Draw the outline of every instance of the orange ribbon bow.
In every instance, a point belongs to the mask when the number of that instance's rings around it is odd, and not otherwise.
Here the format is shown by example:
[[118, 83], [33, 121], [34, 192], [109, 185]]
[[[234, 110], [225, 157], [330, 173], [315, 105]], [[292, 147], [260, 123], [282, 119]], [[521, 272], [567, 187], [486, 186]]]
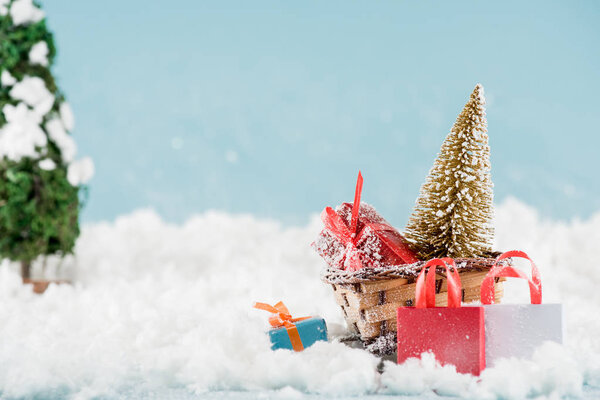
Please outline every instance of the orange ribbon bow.
[[312, 317], [307, 317], [293, 318], [282, 301], [272, 306], [268, 304], [256, 302], [254, 305], [255, 308], [267, 311], [273, 314], [269, 318], [269, 322], [273, 328], [278, 328], [285, 327], [294, 351], [302, 351], [304, 347], [295, 323], [304, 320], [311, 318]]

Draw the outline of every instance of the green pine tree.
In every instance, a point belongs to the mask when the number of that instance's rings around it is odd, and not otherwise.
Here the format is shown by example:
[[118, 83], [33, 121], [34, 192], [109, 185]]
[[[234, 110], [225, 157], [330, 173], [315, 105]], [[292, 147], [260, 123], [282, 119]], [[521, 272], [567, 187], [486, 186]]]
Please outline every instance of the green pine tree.
[[39, 256], [55, 254], [64, 255], [72, 252], [79, 233], [78, 216], [80, 207], [79, 194], [83, 175], [87, 175], [91, 167], [91, 161], [81, 162], [73, 161], [76, 147], [68, 131], [72, 129], [73, 119], [69, 108], [50, 71], [56, 52], [52, 35], [47, 28], [43, 11], [31, 0], [0, 0], [0, 243], [0, 257], [21, 262], [23, 278], [29, 278], [31, 262]]
[[484, 92], [482, 85], [478, 84], [445, 140], [438, 156], [423, 186], [412, 215], [406, 228], [406, 238], [411, 242], [413, 249], [424, 259], [436, 257], [482, 257], [490, 255], [493, 237], [493, 230], [491, 223], [493, 216], [493, 186], [490, 173], [489, 151]]

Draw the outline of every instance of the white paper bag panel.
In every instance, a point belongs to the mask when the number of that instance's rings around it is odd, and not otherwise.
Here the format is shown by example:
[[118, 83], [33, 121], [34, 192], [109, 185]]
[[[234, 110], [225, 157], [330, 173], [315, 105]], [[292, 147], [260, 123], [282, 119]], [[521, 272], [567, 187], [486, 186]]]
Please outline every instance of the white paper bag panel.
[[484, 306], [485, 319], [486, 361], [486, 366], [493, 366], [497, 359], [510, 357], [527, 358], [531, 357], [535, 349], [545, 341], [553, 341], [563, 343], [562, 304], [499, 304]]

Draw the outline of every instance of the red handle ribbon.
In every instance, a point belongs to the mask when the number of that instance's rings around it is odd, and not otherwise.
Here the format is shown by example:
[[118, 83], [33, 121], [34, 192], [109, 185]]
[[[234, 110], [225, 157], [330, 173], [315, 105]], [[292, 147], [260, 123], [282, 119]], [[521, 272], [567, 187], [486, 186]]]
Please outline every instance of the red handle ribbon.
[[269, 322], [273, 328], [278, 328], [285, 327], [294, 351], [302, 351], [304, 347], [295, 323], [312, 317], [306, 316], [308, 317], [293, 318], [282, 301], [281, 301], [272, 306], [266, 303], [262, 303], [256, 302], [253, 307], [259, 309], [267, 311], [272, 314], [269, 318]]
[[[462, 293], [460, 277], [457, 269], [454, 260], [450, 258], [436, 259], [429, 260], [423, 267], [416, 282], [415, 297], [415, 304], [416, 308], [430, 308], [435, 307], [435, 286], [436, 266], [444, 267], [447, 273], [448, 297], [448, 307], [456, 308], [461, 306]], [[425, 272], [429, 267], [429, 272]], [[451, 265], [452, 271], [450, 269]], [[427, 277], [425, 278], [425, 273]]]
[[[504, 253], [497, 258], [496, 262], [484, 279], [481, 285], [481, 290], [480, 294], [482, 304], [492, 304], [495, 298], [494, 291], [495, 277], [513, 277], [527, 280], [530, 288], [530, 296], [531, 304], [541, 304], [542, 300], [542, 287], [540, 274], [538, 269], [534, 262], [529, 257], [525, 252], [513, 250]], [[509, 265], [503, 266], [498, 264], [501, 260], [513, 257], [518, 257], [526, 259], [530, 261], [532, 273], [530, 278], [523, 272]]]

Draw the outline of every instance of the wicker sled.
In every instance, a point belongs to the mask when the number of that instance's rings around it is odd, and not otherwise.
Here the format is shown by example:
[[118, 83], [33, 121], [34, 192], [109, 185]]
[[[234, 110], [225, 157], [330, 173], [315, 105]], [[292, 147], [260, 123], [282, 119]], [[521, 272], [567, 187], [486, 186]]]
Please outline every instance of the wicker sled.
[[[396, 311], [398, 307], [414, 305], [415, 295], [415, 282], [419, 272], [425, 262], [419, 262], [414, 264], [381, 268], [364, 268], [355, 272], [351, 272], [335, 269], [327, 269], [323, 276], [323, 281], [332, 285], [336, 301], [341, 307], [349, 329], [355, 334], [359, 335], [361, 340], [367, 344], [374, 342], [378, 337], [396, 335]], [[480, 300], [480, 286], [486, 274], [495, 262], [495, 258], [460, 258], [455, 260], [460, 275], [462, 286], [462, 301], [466, 303]], [[447, 306], [447, 285], [445, 275], [438, 271], [436, 279], [436, 306]], [[498, 283], [495, 287], [495, 302], [499, 303], [503, 295], [502, 279], [497, 279]]]

